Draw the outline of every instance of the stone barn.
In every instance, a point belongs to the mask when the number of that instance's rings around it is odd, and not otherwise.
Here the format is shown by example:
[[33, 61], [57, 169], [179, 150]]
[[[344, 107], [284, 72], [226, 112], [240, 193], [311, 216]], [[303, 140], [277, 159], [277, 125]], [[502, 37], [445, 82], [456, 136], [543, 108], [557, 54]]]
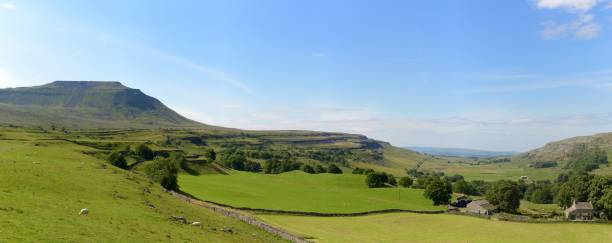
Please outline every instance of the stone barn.
[[591, 220], [593, 219], [594, 211], [592, 204], [588, 202], [578, 202], [574, 201], [571, 207], [570, 207], [565, 210], [565, 217], [571, 220]]
[[497, 208], [497, 207], [490, 203], [486, 200], [476, 200], [469, 203], [466, 208], [466, 212], [475, 214], [490, 215], [491, 215], [496, 212]]

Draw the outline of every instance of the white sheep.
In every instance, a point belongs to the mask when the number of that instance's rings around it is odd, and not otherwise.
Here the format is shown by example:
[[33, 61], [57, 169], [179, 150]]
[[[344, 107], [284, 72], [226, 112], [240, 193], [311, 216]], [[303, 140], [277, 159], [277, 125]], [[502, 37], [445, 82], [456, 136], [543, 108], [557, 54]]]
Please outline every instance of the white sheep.
[[89, 211], [88, 208], [84, 208], [80, 210], [79, 215], [88, 215]]
[[201, 222], [196, 221], [191, 224], [193, 226], [201, 226]]

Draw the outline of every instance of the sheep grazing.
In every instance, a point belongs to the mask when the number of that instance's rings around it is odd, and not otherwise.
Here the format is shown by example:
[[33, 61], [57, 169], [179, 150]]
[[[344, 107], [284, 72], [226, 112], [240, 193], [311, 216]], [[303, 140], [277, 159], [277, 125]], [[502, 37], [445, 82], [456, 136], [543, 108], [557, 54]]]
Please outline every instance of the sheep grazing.
[[89, 211], [88, 208], [84, 208], [80, 210], [79, 215], [88, 215]]
[[201, 222], [195, 221], [194, 223], [193, 221], [191, 225], [194, 226], [201, 226]]

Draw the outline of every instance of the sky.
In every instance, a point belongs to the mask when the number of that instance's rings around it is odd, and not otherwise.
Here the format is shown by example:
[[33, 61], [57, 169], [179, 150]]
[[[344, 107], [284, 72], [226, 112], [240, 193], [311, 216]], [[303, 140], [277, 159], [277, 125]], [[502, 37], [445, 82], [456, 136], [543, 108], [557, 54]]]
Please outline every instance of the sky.
[[168, 1], [150, 0], [116, 1], [52, 1], [0, 0], [0, 88], [39, 85], [58, 80], [98, 80], [117, 81], [157, 98], [186, 117], [208, 124], [254, 130], [291, 129], [359, 133], [400, 146], [430, 146], [512, 151], [526, 151], [563, 138], [612, 131], [612, 0], [526, 0], [504, 1], [476, 0], [463, 1], [341, 0], [278, 0]]

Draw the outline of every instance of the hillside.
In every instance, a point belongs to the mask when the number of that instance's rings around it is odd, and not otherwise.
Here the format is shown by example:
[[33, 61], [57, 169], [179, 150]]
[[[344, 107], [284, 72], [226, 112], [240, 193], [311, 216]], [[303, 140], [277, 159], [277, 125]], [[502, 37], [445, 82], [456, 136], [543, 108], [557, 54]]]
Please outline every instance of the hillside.
[[145, 94], [139, 90], [126, 87], [118, 82], [68, 81], [56, 81], [46, 85], [31, 87], [0, 89], [0, 123], [32, 126], [76, 128], [116, 128], [121, 127], [144, 128], [167, 127], [199, 127], [205, 125], [189, 120], [170, 109], [158, 100]]
[[483, 158], [487, 158], [507, 156], [511, 156], [517, 154], [516, 152], [504, 151], [500, 151], [478, 150], [474, 149], [452, 148], [428, 147], [424, 147], [412, 146], [407, 148], [415, 151], [432, 155], [441, 156], [462, 157]]
[[[17, 129], [0, 126], [0, 219], [0, 242], [200, 242], [283, 242], [279, 238], [248, 224], [187, 203], [164, 192], [160, 186], [152, 183], [144, 176], [138, 173], [122, 170], [107, 164], [107, 162], [88, 155], [97, 149], [54, 138], [61, 135], [60, 131], [43, 133], [35, 129]], [[171, 216], [181, 216], [186, 218], [189, 223], [197, 221], [202, 223], [201, 228], [173, 220]], [[91, 212], [86, 216], [81, 216], [77, 213], [83, 208], [88, 208]]]
[[516, 158], [527, 159], [533, 161], [563, 161], [577, 145], [584, 144], [588, 147], [598, 147], [606, 151], [612, 151], [612, 133], [602, 133], [589, 136], [580, 136], [548, 143], [543, 147], [536, 149], [517, 155]]

